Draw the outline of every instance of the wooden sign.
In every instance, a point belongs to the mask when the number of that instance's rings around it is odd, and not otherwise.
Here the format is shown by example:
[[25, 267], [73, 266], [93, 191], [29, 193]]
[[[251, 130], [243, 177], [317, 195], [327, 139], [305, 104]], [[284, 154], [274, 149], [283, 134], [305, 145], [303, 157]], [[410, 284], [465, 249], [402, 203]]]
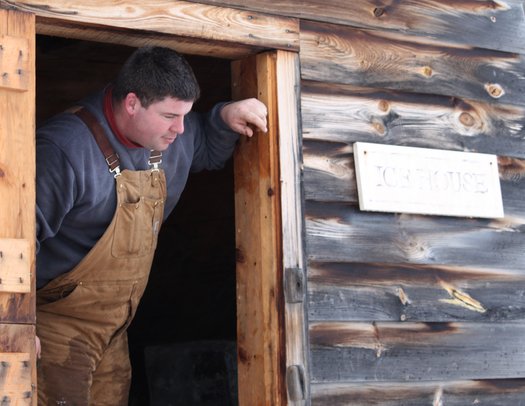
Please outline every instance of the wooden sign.
[[358, 142], [353, 144], [360, 209], [370, 211], [397, 212], [472, 217], [499, 218], [504, 216], [497, 160], [495, 155], [376, 144]]

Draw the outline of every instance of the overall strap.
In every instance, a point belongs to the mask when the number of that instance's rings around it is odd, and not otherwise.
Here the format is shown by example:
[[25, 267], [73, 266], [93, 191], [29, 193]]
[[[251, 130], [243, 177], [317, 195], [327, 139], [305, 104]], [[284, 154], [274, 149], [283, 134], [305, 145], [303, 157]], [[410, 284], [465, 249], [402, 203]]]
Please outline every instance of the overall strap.
[[[116, 177], [120, 175], [120, 160], [118, 155], [114, 150], [108, 140], [105, 131], [93, 113], [91, 113], [87, 108], [82, 107], [74, 112], [87, 126], [90, 130], [104, 156], [110, 172]], [[148, 163], [154, 170], [158, 170], [158, 167], [162, 161], [162, 152], [153, 150], [151, 149]]]
[[107, 138], [107, 137], [103, 128], [94, 115], [87, 109], [82, 107], [74, 113], [88, 126], [97, 144], [102, 152], [111, 173], [114, 173], [115, 177], [120, 175], [120, 162], [118, 154], [113, 149]]

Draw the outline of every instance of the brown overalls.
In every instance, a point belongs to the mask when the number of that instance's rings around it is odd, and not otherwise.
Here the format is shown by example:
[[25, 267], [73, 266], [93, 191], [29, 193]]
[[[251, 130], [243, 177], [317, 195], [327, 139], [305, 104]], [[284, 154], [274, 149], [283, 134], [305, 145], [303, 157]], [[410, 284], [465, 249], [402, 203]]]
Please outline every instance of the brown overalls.
[[118, 158], [112, 151], [102, 129], [89, 117], [80, 116], [88, 125], [96, 138], [103, 134], [104, 140], [97, 139], [110, 167], [116, 174], [117, 205], [115, 214], [105, 233], [91, 250], [73, 270], [53, 280], [37, 292], [37, 335], [41, 338], [42, 356], [38, 365], [38, 404], [42, 406], [61, 405], [65, 406], [104, 405], [111, 406], [128, 405], [128, 395], [131, 376], [126, 330], [134, 315], [146, 285], [157, 241], [158, 232], [162, 223], [166, 190], [164, 171], [156, 169], [161, 157], [155, 163], [152, 155], [150, 162], [154, 169], [142, 171], [123, 170], [120, 174]]

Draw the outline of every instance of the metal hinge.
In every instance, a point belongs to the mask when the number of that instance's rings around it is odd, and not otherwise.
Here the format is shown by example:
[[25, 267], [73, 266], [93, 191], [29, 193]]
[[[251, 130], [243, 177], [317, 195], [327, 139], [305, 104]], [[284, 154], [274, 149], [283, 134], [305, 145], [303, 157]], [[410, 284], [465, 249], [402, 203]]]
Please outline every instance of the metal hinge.
[[286, 268], [285, 270], [284, 287], [285, 299], [287, 303], [303, 303], [305, 296], [305, 278], [303, 269], [299, 268]]
[[300, 365], [292, 365], [287, 367], [286, 376], [286, 382], [287, 386], [288, 396], [291, 401], [298, 401], [305, 400], [305, 379], [304, 368]]

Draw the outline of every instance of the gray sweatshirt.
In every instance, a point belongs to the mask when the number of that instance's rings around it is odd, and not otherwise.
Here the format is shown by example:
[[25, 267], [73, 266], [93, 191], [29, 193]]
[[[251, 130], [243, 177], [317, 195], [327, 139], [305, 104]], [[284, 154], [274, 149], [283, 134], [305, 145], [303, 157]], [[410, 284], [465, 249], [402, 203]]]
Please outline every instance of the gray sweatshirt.
[[[96, 142], [83, 122], [72, 113], [61, 113], [45, 123], [37, 130], [36, 185], [37, 255], [37, 289], [58, 276], [71, 270], [91, 249], [109, 226], [115, 212], [116, 204], [115, 181]], [[161, 168], [165, 171], [167, 183], [167, 196], [164, 215], [165, 219], [176, 205], [184, 188], [190, 171], [220, 169], [232, 154], [239, 135], [229, 129], [220, 117], [221, 104], [217, 104], [208, 114], [189, 113], [185, 118], [184, 125], [185, 131], [163, 152]], [[111, 130], [103, 112], [103, 91], [84, 100], [80, 103], [94, 113], [102, 124], [112, 146], [119, 156], [122, 170], [148, 170], [149, 150], [142, 148], [128, 148], [122, 144]]]

